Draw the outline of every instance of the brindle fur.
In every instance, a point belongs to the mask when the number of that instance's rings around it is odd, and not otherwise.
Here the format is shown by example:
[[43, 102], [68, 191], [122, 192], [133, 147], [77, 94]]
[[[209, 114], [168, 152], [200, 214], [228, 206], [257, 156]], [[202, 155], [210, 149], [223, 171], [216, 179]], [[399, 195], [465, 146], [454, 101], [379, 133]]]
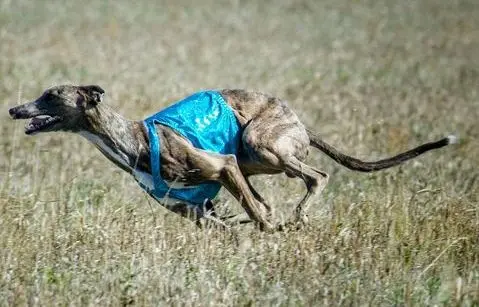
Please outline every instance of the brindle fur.
[[[263, 229], [273, 229], [277, 227], [270, 219], [271, 208], [249, 182], [249, 177], [253, 175], [286, 173], [288, 176], [302, 178], [307, 188], [307, 192], [297, 206], [291, 222], [300, 224], [307, 222], [307, 211], [313, 196], [321, 193], [328, 180], [328, 174], [304, 163], [310, 146], [318, 148], [339, 163], [353, 170], [369, 172], [391, 167], [430, 150], [447, 145], [453, 141], [451, 137], [425, 144], [391, 158], [373, 162], [364, 162], [343, 154], [323, 141], [313, 132], [305, 128], [295, 113], [280, 99], [261, 93], [242, 90], [223, 90], [219, 92], [232, 108], [240, 124], [242, 133], [240, 148], [238, 156], [211, 153], [196, 148], [186, 139], [168, 127], [157, 124], [157, 131], [160, 141], [161, 176], [166, 180], [192, 185], [211, 180], [220, 182], [241, 204], [251, 220], [255, 221]], [[122, 169], [135, 176], [136, 172], [151, 174], [149, 142], [147, 133], [141, 121], [133, 121], [125, 119], [102, 102], [103, 90], [97, 85], [85, 86], [62, 85], [48, 89], [35, 101], [12, 108], [8, 111], [14, 119], [26, 119], [45, 114], [56, 120], [51, 126], [42, 128], [37, 132], [64, 131], [77, 133], [89, 139], [105, 156]], [[169, 209], [184, 216], [188, 215], [193, 210], [196, 216], [203, 217], [225, 225], [237, 222], [237, 218], [217, 218], [211, 203], [207, 204], [206, 208], [193, 208], [187, 204], [177, 202], [166, 205]], [[28, 134], [35, 132], [36, 126], [30, 122], [25, 129]]]

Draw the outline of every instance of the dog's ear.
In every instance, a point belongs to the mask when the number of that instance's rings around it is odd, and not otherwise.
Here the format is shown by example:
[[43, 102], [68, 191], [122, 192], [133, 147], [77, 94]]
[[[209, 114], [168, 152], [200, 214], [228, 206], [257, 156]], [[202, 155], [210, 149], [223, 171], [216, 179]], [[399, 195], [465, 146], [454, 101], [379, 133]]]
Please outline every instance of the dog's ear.
[[85, 86], [80, 86], [78, 89], [78, 93], [82, 96], [81, 103], [85, 106], [87, 105], [94, 106], [103, 101], [103, 97], [105, 92], [100, 86], [96, 85], [89, 85]]

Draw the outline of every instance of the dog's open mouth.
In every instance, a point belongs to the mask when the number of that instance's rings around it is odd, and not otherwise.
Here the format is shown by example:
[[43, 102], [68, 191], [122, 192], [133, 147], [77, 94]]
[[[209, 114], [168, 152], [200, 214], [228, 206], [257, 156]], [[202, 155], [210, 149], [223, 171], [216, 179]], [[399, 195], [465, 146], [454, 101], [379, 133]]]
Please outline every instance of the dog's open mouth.
[[61, 121], [61, 117], [57, 116], [40, 115], [40, 116], [33, 117], [27, 124], [25, 127], [25, 133], [28, 134], [32, 134], [46, 129], [52, 126]]

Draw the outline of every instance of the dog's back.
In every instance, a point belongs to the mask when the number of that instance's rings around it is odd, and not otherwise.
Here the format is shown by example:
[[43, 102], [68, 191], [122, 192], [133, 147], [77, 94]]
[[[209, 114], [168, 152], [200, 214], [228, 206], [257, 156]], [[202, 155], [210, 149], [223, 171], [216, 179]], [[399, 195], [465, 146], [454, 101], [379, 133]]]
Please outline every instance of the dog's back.
[[239, 89], [226, 89], [219, 91], [229, 105], [231, 106], [241, 124], [244, 125], [253, 119], [261, 115], [277, 120], [287, 118], [297, 118], [296, 114], [287, 106], [286, 102], [280, 99], [261, 92], [248, 91]]

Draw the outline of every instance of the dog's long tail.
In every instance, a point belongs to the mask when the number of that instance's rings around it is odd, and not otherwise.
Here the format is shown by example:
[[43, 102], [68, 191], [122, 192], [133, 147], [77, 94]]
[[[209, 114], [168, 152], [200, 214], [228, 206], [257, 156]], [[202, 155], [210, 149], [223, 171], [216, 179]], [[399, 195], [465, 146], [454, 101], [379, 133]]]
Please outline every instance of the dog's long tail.
[[452, 135], [437, 141], [424, 144], [412, 149], [392, 157], [372, 162], [365, 162], [350, 156], [344, 154], [337, 150], [337, 149], [326, 143], [317, 135], [309, 129], [307, 130], [310, 140], [310, 145], [316, 147], [340, 164], [352, 170], [364, 172], [371, 172], [395, 166], [431, 150], [443, 147], [457, 142], [457, 138]]

